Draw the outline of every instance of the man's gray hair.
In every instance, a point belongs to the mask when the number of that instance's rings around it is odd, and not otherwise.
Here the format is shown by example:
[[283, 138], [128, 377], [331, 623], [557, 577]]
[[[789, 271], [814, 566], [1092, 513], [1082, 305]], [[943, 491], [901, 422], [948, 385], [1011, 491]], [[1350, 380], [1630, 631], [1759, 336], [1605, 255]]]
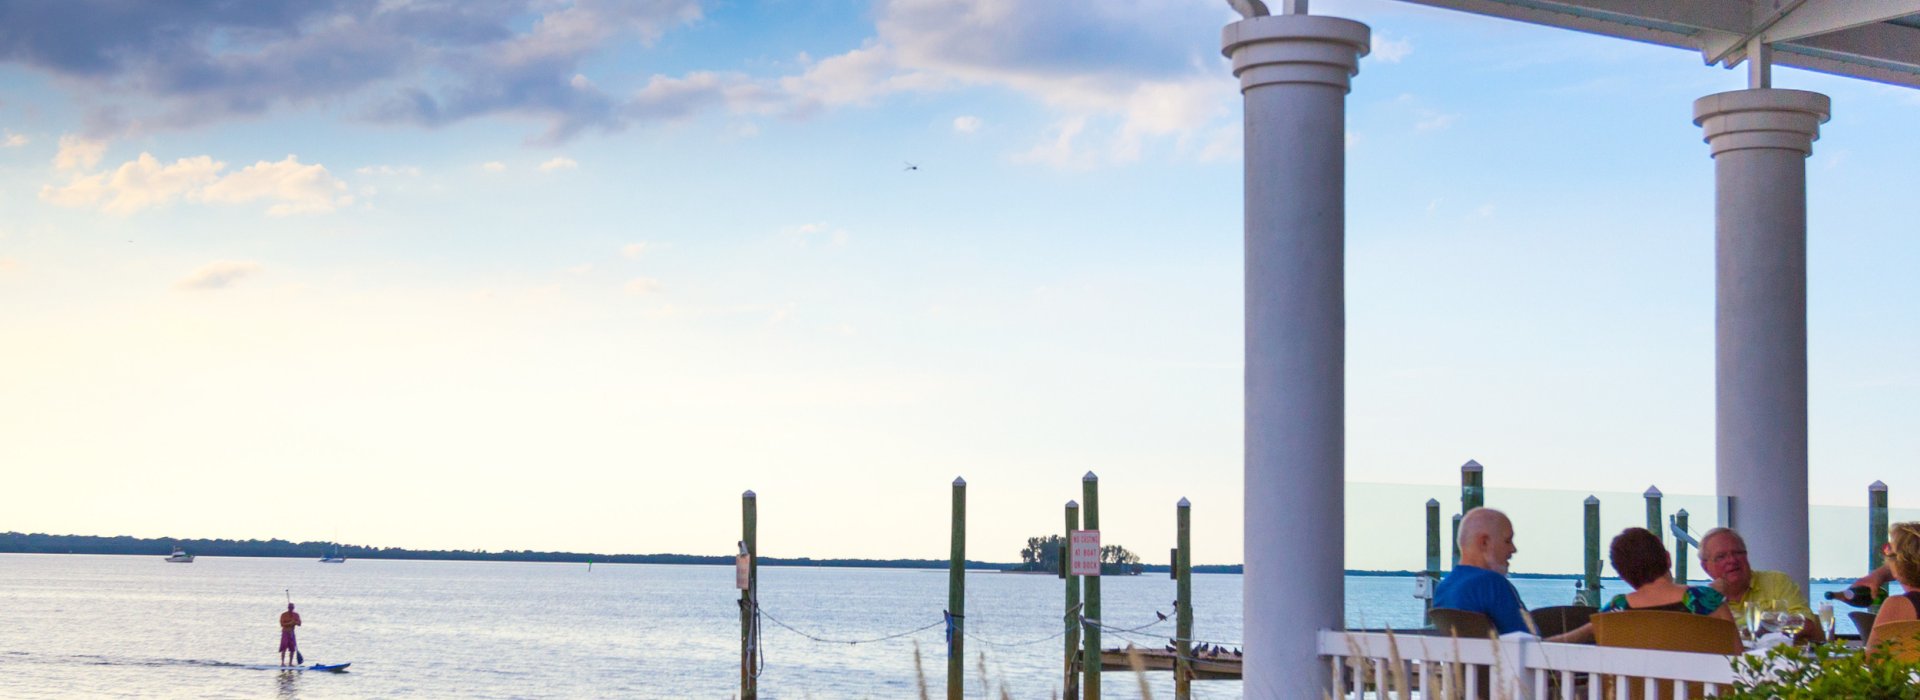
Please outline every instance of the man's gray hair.
[[1732, 536], [1742, 544], [1745, 544], [1744, 537], [1735, 529], [1728, 527], [1715, 527], [1704, 533], [1698, 540], [1700, 546], [1697, 555], [1702, 563], [1706, 563], [1706, 555], [1708, 544], [1713, 538], [1725, 535]]

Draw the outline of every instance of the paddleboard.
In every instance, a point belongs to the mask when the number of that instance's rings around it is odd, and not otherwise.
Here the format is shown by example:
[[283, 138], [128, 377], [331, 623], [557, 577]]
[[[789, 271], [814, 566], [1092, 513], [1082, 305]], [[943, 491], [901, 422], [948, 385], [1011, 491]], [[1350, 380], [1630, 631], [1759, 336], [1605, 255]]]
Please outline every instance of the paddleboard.
[[315, 664], [304, 666], [254, 665], [233, 665], [242, 668], [261, 670], [302, 671], [333, 672], [344, 672], [352, 663], [330, 664]]
[[328, 672], [344, 672], [351, 663], [346, 663], [326, 665], [316, 663], [305, 670]]

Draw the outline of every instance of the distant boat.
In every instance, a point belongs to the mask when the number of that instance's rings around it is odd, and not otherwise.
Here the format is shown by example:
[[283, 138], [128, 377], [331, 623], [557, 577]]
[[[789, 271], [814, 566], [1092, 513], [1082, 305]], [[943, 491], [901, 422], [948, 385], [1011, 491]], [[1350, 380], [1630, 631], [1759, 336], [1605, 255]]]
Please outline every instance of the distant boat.
[[193, 556], [185, 552], [183, 548], [176, 546], [171, 555], [165, 558], [165, 561], [171, 563], [191, 563], [195, 560]]
[[346, 561], [345, 557], [340, 555], [337, 546], [331, 552], [319, 560], [320, 563], [343, 563]]

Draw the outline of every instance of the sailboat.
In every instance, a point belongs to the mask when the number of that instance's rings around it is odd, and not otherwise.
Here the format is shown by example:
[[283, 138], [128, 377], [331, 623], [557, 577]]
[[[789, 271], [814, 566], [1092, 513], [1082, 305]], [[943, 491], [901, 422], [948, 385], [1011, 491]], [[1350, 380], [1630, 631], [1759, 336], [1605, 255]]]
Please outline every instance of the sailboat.
[[318, 561], [321, 563], [345, 563], [345, 557], [339, 554], [339, 549], [336, 544], [328, 555], [326, 555]]
[[165, 561], [171, 563], [191, 563], [195, 560], [193, 556], [185, 552], [182, 547], [176, 546], [171, 555], [165, 558]]

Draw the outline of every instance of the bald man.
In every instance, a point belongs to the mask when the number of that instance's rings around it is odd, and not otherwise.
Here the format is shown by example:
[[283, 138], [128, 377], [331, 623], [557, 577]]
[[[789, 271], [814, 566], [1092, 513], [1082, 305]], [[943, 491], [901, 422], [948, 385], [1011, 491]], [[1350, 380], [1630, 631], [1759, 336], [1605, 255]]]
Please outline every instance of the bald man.
[[1500, 635], [1515, 632], [1538, 633], [1517, 591], [1507, 578], [1509, 561], [1517, 549], [1513, 543], [1513, 524], [1503, 512], [1488, 508], [1477, 508], [1466, 513], [1461, 522], [1459, 534], [1460, 561], [1435, 590], [1433, 607], [1463, 610], [1486, 614]]

